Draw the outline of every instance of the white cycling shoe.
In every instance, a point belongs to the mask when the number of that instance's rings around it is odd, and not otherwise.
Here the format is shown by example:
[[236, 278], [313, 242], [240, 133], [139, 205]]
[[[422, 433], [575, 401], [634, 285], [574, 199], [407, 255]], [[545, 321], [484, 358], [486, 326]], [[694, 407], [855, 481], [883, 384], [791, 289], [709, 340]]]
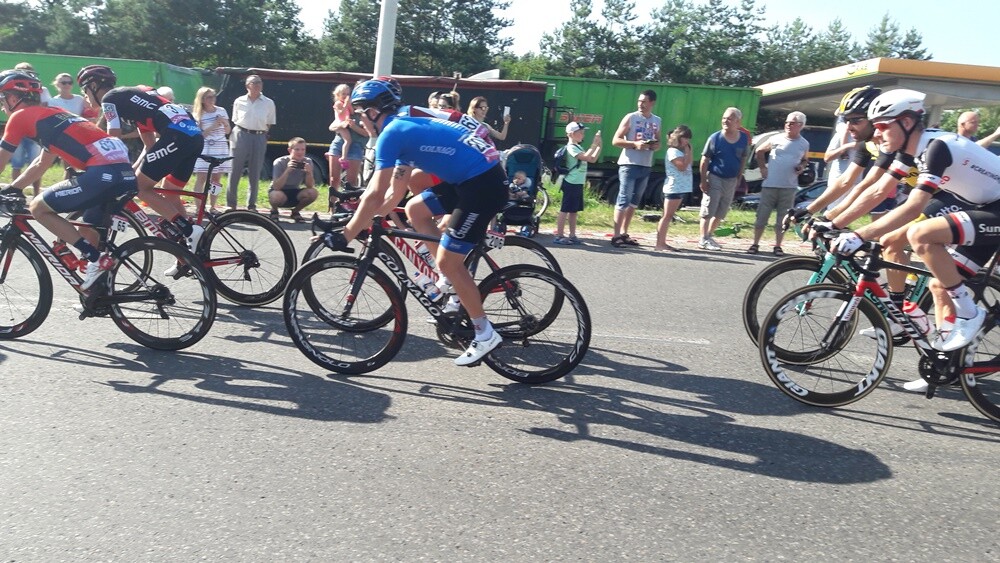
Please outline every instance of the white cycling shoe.
[[[889, 322], [890, 328], [890, 333], [891, 337], [896, 337], [902, 335], [905, 331], [902, 326], [890, 320]], [[858, 332], [859, 335], [874, 339], [876, 336], [874, 327], [868, 327], [870, 328], [863, 329]]]
[[462, 355], [455, 359], [455, 364], [459, 366], [467, 366], [479, 362], [482, 358], [501, 344], [502, 339], [498, 332], [494, 330], [492, 336], [486, 340], [473, 340], [468, 349]]
[[190, 236], [185, 237], [188, 249], [193, 253], [196, 252], [201, 238], [205, 231], [203, 227], [199, 225], [192, 225], [192, 232]]
[[934, 342], [934, 346], [937, 350], [944, 351], [954, 351], [965, 347], [974, 342], [984, 324], [986, 316], [986, 311], [982, 308], [977, 306], [977, 315], [968, 319], [960, 318], [956, 318], [952, 330], [943, 338]]

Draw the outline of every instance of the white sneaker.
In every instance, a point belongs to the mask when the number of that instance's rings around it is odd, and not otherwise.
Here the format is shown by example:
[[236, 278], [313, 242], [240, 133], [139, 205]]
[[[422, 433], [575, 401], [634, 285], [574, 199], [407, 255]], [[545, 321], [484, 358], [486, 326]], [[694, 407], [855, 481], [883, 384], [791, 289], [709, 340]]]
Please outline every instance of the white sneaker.
[[721, 251], [722, 248], [713, 238], [709, 237], [705, 239], [703, 248], [707, 250], [716, 251]]
[[980, 331], [984, 323], [986, 316], [986, 311], [977, 305], [977, 313], [975, 317], [969, 319], [959, 318], [955, 319], [954, 326], [947, 336], [937, 341], [937, 349], [941, 351], [954, 351], [965, 347], [972, 343]]
[[[890, 320], [889, 323], [891, 337], [896, 337], [902, 335], [905, 331], [902, 326]], [[869, 328], [863, 329], [858, 332], [859, 335], [874, 339], [876, 338], [875, 330], [874, 326]]]
[[502, 339], [498, 332], [494, 330], [492, 336], [486, 340], [473, 340], [468, 349], [462, 355], [455, 359], [455, 364], [459, 366], [467, 366], [479, 362], [482, 358], [501, 344]]
[[700, 239], [698, 244], [698, 248], [703, 249], [707, 249], [707, 240], [705, 239]]
[[88, 290], [114, 266], [115, 262], [108, 254], [102, 254], [97, 262], [87, 262], [83, 281], [81, 285], [81, 290]]
[[186, 242], [189, 250], [193, 253], [195, 253], [197, 249], [199, 241], [204, 233], [204, 228], [199, 225], [192, 225], [192, 232], [190, 236], [186, 237]]
[[917, 392], [924, 392], [928, 388], [928, 384], [923, 378], [919, 378], [912, 381], [907, 382], [902, 385], [905, 390]]

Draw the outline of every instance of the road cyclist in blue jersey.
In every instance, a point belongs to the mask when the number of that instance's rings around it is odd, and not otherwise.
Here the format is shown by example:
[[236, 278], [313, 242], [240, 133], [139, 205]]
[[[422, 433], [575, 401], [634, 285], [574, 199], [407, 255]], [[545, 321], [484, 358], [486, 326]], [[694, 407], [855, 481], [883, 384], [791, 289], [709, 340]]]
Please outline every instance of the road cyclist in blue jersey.
[[507, 202], [506, 176], [497, 149], [462, 125], [443, 119], [397, 116], [402, 101], [395, 89], [383, 80], [369, 80], [357, 86], [351, 94], [351, 106], [378, 134], [375, 149], [375, 171], [354, 215], [342, 233], [331, 243], [342, 248], [370, 225], [374, 216], [388, 214], [405, 193], [413, 170], [419, 169], [438, 176], [443, 182], [411, 199], [406, 206], [407, 217], [418, 232], [428, 235], [440, 234], [433, 217], [450, 213], [452, 217], [436, 251], [436, 260], [440, 270], [450, 281], [454, 290], [473, 323], [476, 337], [465, 352], [455, 360], [456, 365], [465, 366], [477, 363], [487, 354], [501, 344], [502, 339], [487, 319], [474, 279], [464, 265], [464, 258], [486, 234], [487, 226]]

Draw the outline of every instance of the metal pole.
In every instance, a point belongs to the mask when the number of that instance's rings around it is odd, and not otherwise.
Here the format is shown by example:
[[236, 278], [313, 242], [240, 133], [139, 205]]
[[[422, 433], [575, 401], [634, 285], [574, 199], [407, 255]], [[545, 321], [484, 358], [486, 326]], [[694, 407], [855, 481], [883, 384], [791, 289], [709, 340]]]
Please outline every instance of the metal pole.
[[374, 76], [391, 75], [394, 49], [396, 24], [399, 0], [382, 0], [375, 58]]

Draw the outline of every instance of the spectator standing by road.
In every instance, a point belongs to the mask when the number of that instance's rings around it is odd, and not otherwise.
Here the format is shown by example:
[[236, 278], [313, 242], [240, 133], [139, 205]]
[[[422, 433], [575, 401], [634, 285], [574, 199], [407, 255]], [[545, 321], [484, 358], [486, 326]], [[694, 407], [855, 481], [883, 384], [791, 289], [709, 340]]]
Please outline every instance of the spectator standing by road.
[[[783, 135], [774, 135], [756, 149], [755, 154], [763, 180], [754, 229], [754, 240], [746, 253], [755, 254], [759, 253], [759, 243], [772, 210], [776, 211], [774, 256], [784, 256], [781, 245], [783, 238], [782, 221], [789, 208], [793, 205], [799, 175], [808, 164], [809, 143], [800, 134], [806, 122], [806, 115], [801, 112], [795, 111], [788, 114], [785, 122]], [[764, 159], [766, 155], [770, 155], [769, 161]]]
[[87, 107], [85, 99], [79, 95], [73, 94], [72, 90], [73, 84], [73, 77], [67, 73], [61, 73], [54, 78], [53, 85], [57, 91], [57, 96], [50, 97], [48, 105], [51, 107], [59, 107], [76, 115], [87, 117], [85, 114]]
[[[556, 244], [581, 244], [576, 236], [577, 214], [584, 209], [583, 191], [586, 180], [588, 163], [597, 161], [602, 145], [600, 130], [596, 133], [589, 148], [584, 150], [581, 144], [583, 140], [586, 128], [583, 124], [574, 121], [566, 125], [566, 133], [569, 140], [566, 150], [566, 165], [569, 170], [563, 179], [561, 186], [563, 196], [560, 211], [557, 217]], [[569, 237], [563, 237], [567, 219], [569, 224]]]
[[[349, 97], [351, 93], [351, 87], [347, 84], [341, 84], [335, 88], [333, 93], [334, 101], [333, 107], [334, 113], [334, 119], [329, 128], [336, 135], [326, 154], [330, 172], [330, 187], [339, 187], [342, 170], [341, 160], [345, 160], [347, 164], [347, 170], [346, 181], [350, 188], [359, 188], [364, 155], [369, 136], [361, 121], [350, 109]], [[335, 202], [331, 198], [330, 206], [334, 206]]]
[[233, 158], [227, 193], [227, 205], [231, 208], [237, 208], [238, 187], [244, 166], [248, 169], [249, 194], [247, 208], [255, 211], [259, 185], [260, 172], [263, 165], [267, 142], [267, 134], [270, 127], [276, 123], [276, 111], [274, 102], [262, 94], [263, 82], [260, 76], [254, 74], [248, 76], [245, 83], [247, 94], [239, 97], [234, 102], [232, 116], [233, 127], [230, 141]]
[[[204, 138], [204, 145], [203, 154], [215, 157], [222, 157], [229, 156], [230, 152], [229, 144], [226, 136], [231, 132], [228, 113], [225, 109], [215, 104], [217, 94], [213, 88], [203, 87], [197, 91], [193, 106], [192, 115], [202, 131]], [[222, 174], [231, 172], [231, 161], [227, 161], [214, 168], [211, 179], [207, 178], [209, 163], [199, 158], [195, 164], [194, 171], [196, 175], [196, 182], [195, 189], [200, 192], [209, 187], [209, 201], [210, 211], [215, 211]], [[211, 182], [210, 186], [207, 181]]]
[[720, 251], [721, 247], [711, 236], [728, 213], [737, 187], [743, 174], [750, 145], [750, 135], [741, 129], [742, 121], [742, 113], [738, 108], [730, 107], [725, 110], [722, 119], [722, 129], [709, 137], [703, 150], [700, 162], [700, 188], [703, 193], [702, 203], [700, 211], [700, 233], [699, 248], [709, 250]]
[[686, 196], [693, 191], [693, 176], [691, 167], [693, 160], [692, 148], [690, 142], [692, 135], [690, 128], [685, 125], [678, 125], [671, 133], [668, 139], [668, 146], [665, 161], [665, 169], [666, 177], [663, 184], [664, 204], [664, 212], [658, 225], [655, 250], [674, 252], [678, 250], [666, 243], [666, 236], [671, 222], [677, 210]]
[[977, 139], [977, 135], [980, 124], [980, 114], [976, 111], [968, 111], [960, 114], [957, 123], [957, 133], [962, 136], [972, 140], [982, 147], [987, 148], [1000, 137], [1000, 126], [993, 133], [982, 139]]
[[656, 100], [656, 93], [652, 90], [644, 90], [637, 98], [637, 111], [627, 114], [622, 120], [613, 138], [613, 145], [623, 149], [618, 159], [619, 169], [619, 191], [614, 212], [614, 230], [611, 245], [619, 248], [627, 245], [638, 246], [638, 242], [631, 238], [628, 233], [631, 220], [645, 192], [653, 163], [655, 151], [659, 149], [660, 139], [661, 119], [652, 113]]
[[503, 113], [503, 125], [500, 131], [498, 131], [486, 122], [486, 116], [489, 109], [489, 105], [487, 99], [481, 95], [471, 99], [467, 113], [486, 127], [489, 132], [489, 139], [486, 139], [495, 145], [492, 139], [502, 141], [506, 139], [511, 118], [509, 112]]
[[279, 217], [278, 207], [292, 207], [291, 218], [297, 223], [305, 221], [300, 212], [317, 198], [318, 193], [315, 189], [312, 162], [306, 155], [306, 140], [300, 137], [295, 137], [288, 142], [288, 155], [277, 158], [273, 163], [272, 175], [273, 181], [268, 195], [271, 207], [270, 216], [273, 220], [277, 221]]

